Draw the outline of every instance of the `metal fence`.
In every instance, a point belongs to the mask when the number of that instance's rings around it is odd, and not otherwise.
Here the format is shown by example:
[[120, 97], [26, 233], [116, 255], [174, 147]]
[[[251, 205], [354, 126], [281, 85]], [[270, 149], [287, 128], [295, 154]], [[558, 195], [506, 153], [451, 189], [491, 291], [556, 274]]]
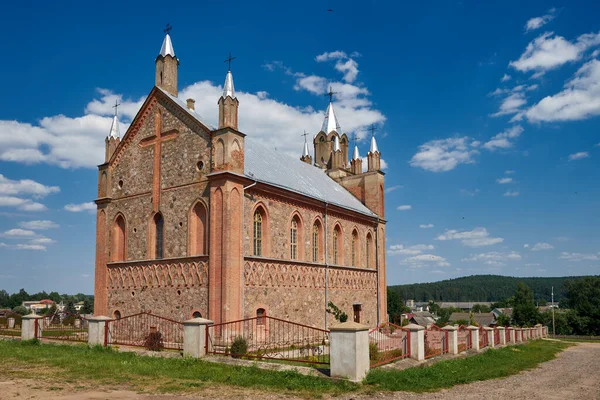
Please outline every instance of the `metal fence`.
[[493, 337], [494, 339], [494, 345], [496, 346], [500, 345], [500, 330], [495, 327], [494, 328], [493, 327], [494, 331]]
[[369, 331], [369, 352], [370, 364], [372, 368], [398, 360], [405, 358], [410, 356], [410, 331], [400, 326], [387, 322]]
[[467, 350], [472, 348], [472, 338], [471, 331], [467, 329], [464, 325], [460, 325], [458, 329], [458, 334], [457, 332], [458, 340], [458, 351], [459, 353]]
[[436, 325], [432, 325], [425, 330], [424, 337], [425, 357], [426, 359], [448, 353], [448, 331], [443, 330]]
[[21, 325], [20, 318], [6, 317], [0, 317], [0, 336], [8, 336], [21, 337]]
[[183, 323], [178, 321], [156, 315], [146, 312], [136, 314], [116, 319], [107, 322], [105, 326], [105, 345], [119, 345], [139, 347], [152, 347], [151, 343], [155, 344], [160, 343], [159, 348], [180, 350], [183, 349]]
[[80, 315], [63, 312], [59, 312], [46, 316], [41, 320], [42, 328], [42, 338], [57, 340], [87, 342], [88, 338], [88, 320]]
[[479, 330], [479, 348], [481, 349], [488, 346], [489, 345], [488, 341], [488, 337], [487, 332], [483, 327], [480, 327]]
[[215, 354], [231, 356], [235, 358], [246, 358], [272, 360], [277, 360], [287, 362], [315, 364], [329, 365], [329, 331], [264, 315], [262, 316], [208, 326], [206, 333], [206, 354]]

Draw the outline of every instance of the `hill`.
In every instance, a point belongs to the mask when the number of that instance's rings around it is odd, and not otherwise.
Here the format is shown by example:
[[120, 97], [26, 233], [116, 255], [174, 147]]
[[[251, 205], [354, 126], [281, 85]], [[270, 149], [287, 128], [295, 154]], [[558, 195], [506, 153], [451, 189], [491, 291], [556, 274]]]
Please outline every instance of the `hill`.
[[554, 300], [557, 304], [564, 296], [564, 283], [569, 280], [574, 280], [583, 278], [582, 276], [566, 277], [532, 277], [526, 278], [491, 275], [472, 275], [474, 276], [463, 277], [436, 282], [390, 286], [389, 288], [397, 292], [403, 300], [412, 299], [419, 301], [481, 301], [494, 302], [513, 296], [518, 282], [522, 281], [533, 290], [535, 300], [542, 300], [551, 301], [551, 288], [554, 287]]

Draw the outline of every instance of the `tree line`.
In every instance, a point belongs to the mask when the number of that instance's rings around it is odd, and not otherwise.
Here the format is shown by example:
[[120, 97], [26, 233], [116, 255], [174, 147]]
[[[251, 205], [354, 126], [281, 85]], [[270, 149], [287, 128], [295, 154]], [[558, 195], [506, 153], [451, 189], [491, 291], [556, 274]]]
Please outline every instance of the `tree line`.
[[25, 301], [39, 301], [45, 299], [49, 299], [53, 301], [57, 304], [61, 303], [65, 304], [65, 311], [72, 313], [76, 313], [75, 306], [76, 303], [83, 301], [84, 303], [81, 313], [84, 314], [93, 313], [93, 296], [80, 293], [74, 295], [62, 294], [62, 295], [55, 291], [48, 293], [44, 291], [32, 294], [30, 294], [24, 289], [22, 289], [18, 292], [10, 294], [5, 290], [1, 289], [0, 292], [0, 309], [10, 309], [19, 314], [23, 315], [27, 310], [21, 305]]

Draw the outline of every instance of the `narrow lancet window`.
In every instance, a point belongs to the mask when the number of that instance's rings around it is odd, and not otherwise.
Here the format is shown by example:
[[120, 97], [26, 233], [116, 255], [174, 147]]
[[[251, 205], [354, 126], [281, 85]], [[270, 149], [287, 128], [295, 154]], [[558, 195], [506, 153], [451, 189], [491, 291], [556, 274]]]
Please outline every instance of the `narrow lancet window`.
[[254, 214], [253, 231], [253, 254], [256, 256], [262, 256], [262, 227], [263, 219], [261, 214], [259, 210], [256, 210]]

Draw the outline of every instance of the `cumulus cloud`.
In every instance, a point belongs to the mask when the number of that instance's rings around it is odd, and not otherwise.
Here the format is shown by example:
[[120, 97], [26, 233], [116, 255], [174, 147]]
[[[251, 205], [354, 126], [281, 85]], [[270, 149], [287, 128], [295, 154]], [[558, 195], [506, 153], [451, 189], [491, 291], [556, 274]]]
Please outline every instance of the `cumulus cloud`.
[[451, 240], [460, 240], [463, 245], [471, 247], [482, 247], [502, 243], [505, 239], [498, 237], [491, 237], [486, 228], [482, 227], [478, 227], [470, 231], [446, 230], [443, 234], [439, 235], [436, 240], [446, 241]]
[[34, 232], [30, 230], [26, 230], [17, 228], [18, 229], [12, 229], [4, 232], [3, 236], [8, 237], [28, 237], [35, 236], [35, 232]]
[[596, 253], [597, 254], [589, 253], [579, 253], [561, 252], [560, 259], [562, 259], [566, 260], [570, 262], [593, 261], [599, 261], [600, 259], [600, 252]]
[[480, 152], [476, 149], [477, 144], [467, 137], [457, 137], [430, 141], [419, 146], [419, 151], [414, 155], [410, 161], [410, 165], [414, 167], [419, 167], [432, 172], [443, 172], [452, 170], [461, 164], [469, 164], [475, 162], [473, 157]]
[[411, 268], [417, 268], [434, 265], [441, 267], [447, 267], [451, 265], [444, 257], [439, 256], [431, 254], [420, 254], [415, 256], [409, 257], [403, 260], [402, 263], [407, 265]]
[[528, 44], [525, 51], [518, 60], [509, 62], [510, 66], [522, 72], [536, 71], [538, 76], [551, 69], [557, 68], [566, 63], [576, 61], [580, 59], [585, 51], [600, 44], [600, 33], [592, 33], [581, 35], [573, 42], [566, 40], [564, 37], [555, 35], [553, 32], [546, 32]]
[[551, 244], [542, 242], [538, 242], [530, 249], [533, 251], [539, 251], [550, 250], [554, 248]]
[[434, 245], [429, 245], [421, 244], [410, 246], [406, 246], [399, 244], [397, 245], [393, 245], [389, 246], [387, 253], [389, 255], [415, 255], [423, 253], [423, 251], [429, 251], [434, 249]]
[[504, 265], [504, 262], [511, 261], [516, 261], [521, 260], [521, 256], [518, 252], [513, 251], [509, 252], [491, 252], [476, 254], [472, 254], [468, 257], [462, 259], [462, 261], [467, 262], [480, 262], [484, 263], [488, 265]]
[[405, 211], [413, 209], [411, 205], [402, 205], [397, 207], [397, 210], [401, 211]]
[[67, 211], [72, 212], [80, 212], [87, 211], [91, 213], [95, 211], [97, 208], [96, 204], [92, 202], [86, 202], [88, 203], [74, 204], [69, 204], [65, 205], [64, 209]]
[[520, 125], [515, 125], [498, 134], [493, 137], [487, 142], [482, 145], [488, 150], [493, 151], [501, 149], [508, 149], [514, 146], [514, 141], [521, 135], [524, 130]]
[[404, 187], [400, 185], [394, 185], [396, 186], [392, 186], [385, 189], [385, 193], [390, 193]]
[[42, 204], [38, 202], [35, 202], [29, 199], [24, 199], [12, 196], [0, 196], [0, 207], [14, 207], [20, 210], [32, 212], [44, 211], [48, 209]]
[[524, 115], [531, 122], [545, 122], [581, 120], [600, 115], [600, 61], [595, 59], [586, 63], [576, 72], [574, 77], [566, 83], [563, 90], [551, 96], [547, 96], [525, 111]]
[[491, 115], [495, 117], [506, 115], [519, 113], [522, 109], [523, 106], [527, 104], [527, 101], [524, 94], [521, 92], [515, 92], [517, 93], [512, 93], [504, 99], [500, 105], [499, 111]]
[[582, 159], [590, 157], [589, 152], [577, 152], [579, 153], [574, 153], [569, 155], [568, 159], [570, 160], [568, 161], [573, 161]]
[[52, 239], [45, 237], [38, 237], [40, 238], [36, 238], [29, 241], [30, 244], [51, 244], [56, 243], [56, 241]]
[[501, 82], [506, 82], [510, 80], [511, 80], [511, 76], [507, 74], [504, 74], [502, 78], [501, 77]]
[[515, 173], [515, 171], [513, 170], [507, 170], [504, 172], [506, 175], [510, 175]]
[[335, 69], [340, 72], [344, 74], [342, 79], [346, 82], [351, 83], [355, 81], [359, 72], [358, 67], [358, 63], [351, 57], [359, 54], [353, 54], [349, 57], [344, 51], [336, 51], [332, 52], [327, 52], [315, 57], [316, 62], [324, 62], [333, 60], [337, 60], [335, 65]]
[[17, 250], [28, 250], [45, 251], [47, 250], [46, 246], [41, 245], [37, 244], [17, 244], [11, 245], [4, 243], [0, 243], [0, 247]]
[[0, 195], [30, 195], [36, 198], [42, 198], [50, 194], [61, 192], [59, 186], [47, 186], [30, 179], [12, 180], [0, 174]]
[[512, 178], [508, 177], [503, 177], [505, 178], [500, 178], [496, 180], [497, 183], [502, 184], [507, 184], [512, 182], [513, 180]]
[[432, 224], [422, 224], [418, 226], [421, 227], [419, 228], [426, 229], [433, 228], [435, 226]]
[[45, 230], [53, 228], [57, 228], [60, 226], [59, 225], [52, 221], [46, 220], [35, 220], [31, 221], [25, 221], [18, 223], [21, 228], [33, 230]]
[[520, 193], [517, 191], [506, 191], [503, 195], [503, 196], [508, 197], [515, 197], [519, 196]]
[[554, 19], [556, 10], [557, 9], [553, 8], [548, 11], [548, 13], [542, 16], [529, 19], [526, 23], [525, 27], [525, 31], [528, 32], [538, 29], [545, 25]]

